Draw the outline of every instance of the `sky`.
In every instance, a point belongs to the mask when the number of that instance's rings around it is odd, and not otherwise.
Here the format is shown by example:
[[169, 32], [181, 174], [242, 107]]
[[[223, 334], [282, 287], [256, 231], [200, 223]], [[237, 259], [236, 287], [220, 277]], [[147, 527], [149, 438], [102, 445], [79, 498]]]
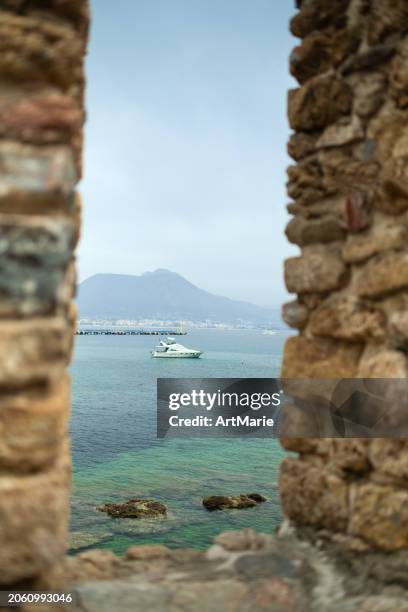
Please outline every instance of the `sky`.
[[83, 229], [78, 261], [80, 281], [96, 273], [139, 274], [159, 268], [167, 268], [182, 275], [198, 286], [214, 293], [263, 305], [276, 305], [287, 299], [282, 270], [283, 259], [297, 252], [284, 238], [284, 228], [287, 222], [285, 186], [287, 165], [286, 144], [289, 133], [286, 115], [286, 91], [295, 85], [288, 72], [288, 56], [296, 42], [288, 32], [288, 22], [294, 11], [293, 2], [274, 0], [93, 0], [91, 36], [87, 61], [87, 122], [85, 135], [84, 176], [80, 188], [84, 200]]

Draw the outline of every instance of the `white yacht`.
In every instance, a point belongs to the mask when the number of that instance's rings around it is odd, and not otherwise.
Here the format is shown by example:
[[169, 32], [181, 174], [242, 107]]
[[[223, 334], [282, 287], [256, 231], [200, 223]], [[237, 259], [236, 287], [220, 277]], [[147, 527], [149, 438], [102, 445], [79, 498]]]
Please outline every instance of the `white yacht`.
[[151, 352], [152, 357], [161, 358], [198, 358], [202, 353], [200, 350], [189, 349], [178, 343], [176, 343], [175, 339], [171, 337], [167, 337], [165, 340], [161, 340], [160, 342]]

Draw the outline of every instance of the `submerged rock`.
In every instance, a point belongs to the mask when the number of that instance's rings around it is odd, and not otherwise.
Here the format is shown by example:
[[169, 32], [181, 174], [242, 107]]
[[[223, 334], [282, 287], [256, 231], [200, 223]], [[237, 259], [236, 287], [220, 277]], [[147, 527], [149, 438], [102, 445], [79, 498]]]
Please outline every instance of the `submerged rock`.
[[261, 503], [266, 501], [266, 498], [260, 494], [256, 493], [252, 493], [248, 494], [243, 494], [235, 496], [211, 496], [204, 498], [202, 502], [206, 509], [210, 511], [228, 509], [240, 509], [254, 507]]
[[70, 533], [69, 542], [69, 547], [71, 551], [75, 551], [86, 548], [99, 546], [104, 540], [110, 539], [114, 534], [110, 532], [105, 532], [100, 534], [85, 532], [76, 531]]
[[105, 504], [99, 507], [99, 510], [108, 514], [113, 517], [122, 518], [152, 518], [166, 515], [167, 509], [163, 503], [154, 500], [142, 499], [132, 499], [123, 503], [111, 503]]

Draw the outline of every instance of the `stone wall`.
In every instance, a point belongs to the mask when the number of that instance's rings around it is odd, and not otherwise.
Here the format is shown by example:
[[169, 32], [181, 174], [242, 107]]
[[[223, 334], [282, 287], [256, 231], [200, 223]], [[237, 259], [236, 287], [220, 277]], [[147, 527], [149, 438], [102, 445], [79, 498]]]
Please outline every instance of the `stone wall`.
[[[283, 317], [288, 324], [300, 332], [286, 342], [282, 373], [285, 378], [403, 378], [407, 377], [408, 318], [408, 3], [404, 0], [297, 0], [298, 12], [291, 21], [291, 32], [303, 40], [291, 53], [290, 71], [301, 85], [289, 92], [288, 109], [290, 125], [294, 132], [288, 144], [289, 155], [296, 161], [288, 170], [289, 212], [294, 216], [285, 230], [289, 241], [300, 246], [301, 254], [285, 261], [285, 279], [288, 290], [298, 298], [283, 307]], [[299, 453], [298, 458], [287, 458], [281, 466], [280, 491], [285, 514], [296, 523], [341, 534], [351, 541], [359, 540], [377, 549], [390, 550], [408, 547], [408, 442], [404, 440], [327, 440], [283, 439], [283, 446]]]
[[[300, 332], [286, 344], [282, 373], [285, 378], [370, 377], [406, 377], [408, 341], [408, 41], [408, 6], [404, 0], [297, 0], [299, 11], [292, 21], [292, 32], [303, 40], [291, 55], [291, 71], [301, 85], [289, 93], [289, 117], [294, 133], [289, 142], [289, 153], [297, 163], [289, 168], [289, 210], [294, 216], [287, 229], [288, 239], [301, 247], [301, 255], [285, 262], [286, 284], [299, 297], [284, 307], [284, 319]], [[80, 204], [75, 188], [81, 176], [84, 74], [83, 63], [88, 27], [87, 0], [0, 0], [0, 535], [0, 586], [55, 586], [58, 582], [58, 568], [66, 550], [70, 479], [70, 460], [67, 426], [69, 407], [69, 382], [66, 370], [71, 354], [75, 312], [72, 303], [75, 284], [74, 251], [79, 236]], [[337, 440], [284, 438], [283, 446], [298, 453], [298, 458], [286, 458], [281, 467], [280, 490], [284, 513], [296, 524], [327, 531], [360, 550], [370, 547], [389, 551], [408, 547], [408, 443], [404, 440]]]
[[0, 584], [55, 585], [59, 562], [66, 551], [70, 479], [70, 457], [67, 429], [70, 385], [66, 370], [71, 354], [75, 311], [71, 302], [75, 286], [74, 252], [79, 232], [80, 202], [75, 190], [81, 175], [81, 161], [84, 87], [83, 62], [88, 26], [87, 2], [83, 0], [0, 0], [0, 384]]

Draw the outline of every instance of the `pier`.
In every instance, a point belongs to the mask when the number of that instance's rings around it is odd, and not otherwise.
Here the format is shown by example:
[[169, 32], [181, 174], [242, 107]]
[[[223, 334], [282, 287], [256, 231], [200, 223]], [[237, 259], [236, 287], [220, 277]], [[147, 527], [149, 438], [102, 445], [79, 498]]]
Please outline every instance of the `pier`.
[[101, 335], [138, 336], [158, 336], [162, 335], [173, 336], [180, 336], [188, 334], [184, 331], [170, 330], [136, 330], [130, 329], [120, 330], [104, 328], [97, 329], [80, 329], [76, 331], [76, 335], [90, 335], [97, 336]]

